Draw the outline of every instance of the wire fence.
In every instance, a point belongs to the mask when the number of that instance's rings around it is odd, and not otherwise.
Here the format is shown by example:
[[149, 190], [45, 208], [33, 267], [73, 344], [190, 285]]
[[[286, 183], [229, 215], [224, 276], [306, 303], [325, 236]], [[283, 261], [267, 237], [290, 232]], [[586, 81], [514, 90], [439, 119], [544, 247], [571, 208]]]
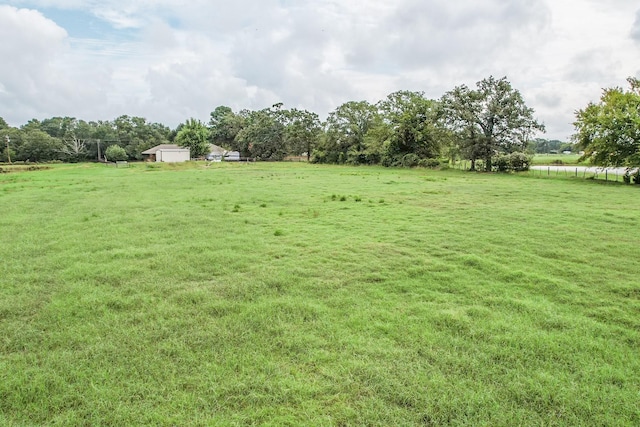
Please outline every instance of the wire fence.
[[[624, 176], [633, 176], [639, 169], [635, 168], [628, 169], [623, 167], [612, 168], [581, 166], [568, 166], [546, 165], [536, 165], [530, 167], [528, 171], [522, 173], [537, 177], [549, 177], [590, 179], [601, 180], [609, 182], [625, 182]], [[470, 170], [471, 163], [467, 161], [459, 161], [452, 167], [461, 170]], [[476, 170], [481, 171], [485, 170], [482, 163], [476, 161]]]
[[624, 177], [634, 174], [637, 169], [628, 170], [627, 168], [608, 168], [598, 167], [576, 166], [530, 166], [529, 175], [544, 177], [559, 177], [572, 178], [593, 179], [616, 182], [624, 182]]

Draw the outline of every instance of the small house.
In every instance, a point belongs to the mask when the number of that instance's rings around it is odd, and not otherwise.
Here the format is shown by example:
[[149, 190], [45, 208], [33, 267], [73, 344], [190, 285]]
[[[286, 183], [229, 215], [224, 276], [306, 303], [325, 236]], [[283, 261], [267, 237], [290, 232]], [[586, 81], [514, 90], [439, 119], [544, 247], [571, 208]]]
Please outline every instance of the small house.
[[189, 148], [180, 147], [180, 146], [172, 144], [160, 144], [141, 153], [145, 161], [156, 162], [184, 162], [190, 160], [190, 152]]

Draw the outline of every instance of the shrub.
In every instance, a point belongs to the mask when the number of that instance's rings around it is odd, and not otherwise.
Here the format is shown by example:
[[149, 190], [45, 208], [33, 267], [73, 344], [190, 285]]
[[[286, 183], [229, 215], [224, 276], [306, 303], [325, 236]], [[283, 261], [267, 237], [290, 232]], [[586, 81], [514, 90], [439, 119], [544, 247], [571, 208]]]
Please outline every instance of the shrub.
[[530, 166], [531, 160], [532, 160], [531, 156], [521, 152], [514, 152], [509, 155], [511, 168], [515, 171], [528, 171]]
[[511, 164], [510, 157], [507, 155], [502, 155], [495, 157], [492, 161], [493, 165], [499, 173], [500, 172], [506, 172], [511, 170]]
[[417, 166], [420, 160], [419, 156], [414, 153], [407, 153], [409, 154], [405, 154], [402, 158], [402, 166], [405, 167], [413, 167]]
[[128, 157], [125, 149], [117, 145], [110, 145], [105, 152], [105, 156], [108, 161], [125, 161]]
[[418, 166], [422, 167], [431, 168], [436, 168], [441, 166], [440, 162], [438, 159], [432, 158], [427, 158], [425, 159], [420, 159], [418, 163]]
[[381, 160], [381, 164], [386, 167], [391, 167], [402, 166], [402, 160], [401, 156], [400, 158], [392, 154], [386, 153], [382, 156]]
[[518, 171], [528, 171], [531, 161], [531, 157], [525, 153], [519, 152], [515, 152], [510, 154], [504, 154], [494, 157], [492, 160], [493, 167], [499, 172]]

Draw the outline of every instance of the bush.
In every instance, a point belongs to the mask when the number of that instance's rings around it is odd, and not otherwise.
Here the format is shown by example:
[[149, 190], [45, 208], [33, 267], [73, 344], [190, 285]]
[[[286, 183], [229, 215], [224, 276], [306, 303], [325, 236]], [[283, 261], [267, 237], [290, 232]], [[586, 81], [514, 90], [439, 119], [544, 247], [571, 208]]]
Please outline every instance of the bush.
[[529, 169], [532, 158], [528, 155], [524, 153], [520, 152], [515, 152], [510, 154], [509, 159], [510, 157], [510, 163], [512, 170], [517, 171], [528, 171]]
[[409, 154], [405, 154], [402, 158], [402, 166], [405, 167], [413, 167], [417, 166], [420, 160], [419, 156], [414, 153], [407, 153]]
[[493, 167], [499, 172], [518, 171], [525, 171], [529, 170], [530, 165], [531, 161], [531, 157], [525, 153], [519, 152], [515, 152], [510, 154], [504, 154], [494, 157], [492, 160]]
[[640, 168], [639, 168], [637, 169], [636, 169], [635, 173], [631, 175], [631, 179], [632, 178], [634, 183], [640, 185]]
[[123, 161], [127, 160], [128, 156], [124, 148], [117, 145], [112, 145], [106, 148], [105, 154], [105, 158], [109, 161], [115, 162], [116, 161]]
[[399, 166], [401, 165], [401, 163], [396, 156], [386, 153], [382, 155], [381, 164], [386, 167], [390, 167]]
[[495, 157], [492, 161], [493, 165], [499, 173], [500, 172], [506, 172], [511, 170], [512, 169], [511, 165], [510, 156], [506, 155], [502, 155]]
[[440, 162], [438, 159], [432, 158], [428, 158], [426, 159], [420, 159], [418, 163], [418, 166], [422, 167], [431, 168], [436, 168], [441, 166]]

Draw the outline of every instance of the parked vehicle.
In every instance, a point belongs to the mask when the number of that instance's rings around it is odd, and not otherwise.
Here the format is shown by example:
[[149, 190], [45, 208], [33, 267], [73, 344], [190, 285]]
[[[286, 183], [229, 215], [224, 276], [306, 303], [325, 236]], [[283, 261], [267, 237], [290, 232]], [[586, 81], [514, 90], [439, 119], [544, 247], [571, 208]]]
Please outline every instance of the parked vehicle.
[[227, 153], [226, 151], [222, 157], [222, 159], [225, 161], [240, 161], [240, 153], [237, 151], [228, 151]]

